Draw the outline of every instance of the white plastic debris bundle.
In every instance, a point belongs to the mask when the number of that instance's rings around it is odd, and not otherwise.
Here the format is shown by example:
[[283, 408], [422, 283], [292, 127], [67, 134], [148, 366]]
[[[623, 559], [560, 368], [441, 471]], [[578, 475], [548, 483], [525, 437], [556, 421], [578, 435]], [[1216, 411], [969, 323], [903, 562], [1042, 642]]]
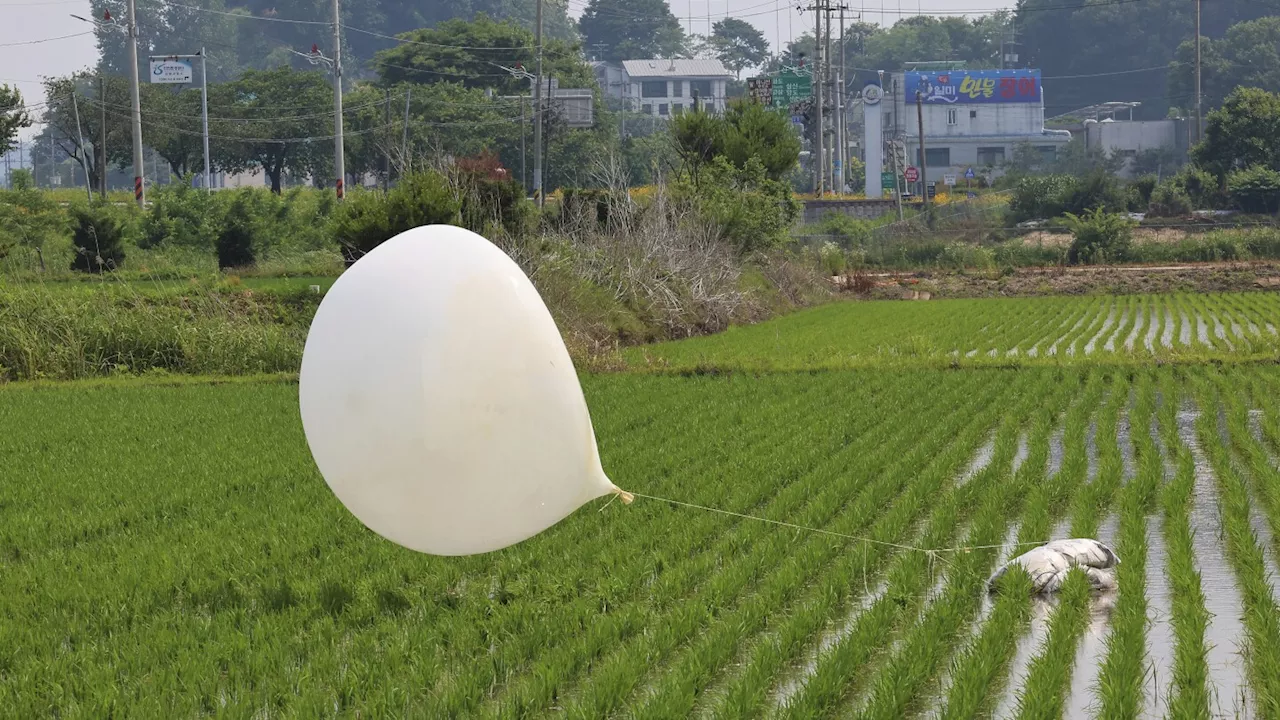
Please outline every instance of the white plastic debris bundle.
[[1111, 548], [1096, 540], [1083, 538], [1054, 541], [1018, 556], [998, 569], [988, 581], [988, 589], [994, 590], [999, 579], [1013, 566], [1021, 566], [1031, 578], [1034, 593], [1054, 593], [1060, 589], [1070, 570], [1077, 568], [1082, 569], [1094, 590], [1110, 590], [1116, 587], [1115, 567], [1119, 564], [1119, 558]]

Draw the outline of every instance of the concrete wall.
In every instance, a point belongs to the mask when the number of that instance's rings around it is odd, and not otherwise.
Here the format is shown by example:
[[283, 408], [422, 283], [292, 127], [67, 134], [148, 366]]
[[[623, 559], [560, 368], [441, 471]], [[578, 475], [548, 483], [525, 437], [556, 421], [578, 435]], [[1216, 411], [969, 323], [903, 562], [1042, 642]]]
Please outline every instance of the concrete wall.
[[828, 213], [839, 213], [856, 219], [867, 220], [872, 220], [891, 213], [896, 213], [896, 201], [885, 199], [880, 200], [808, 200], [804, 202], [804, 209], [802, 215], [802, 223], [811, 224], [821, 222]]

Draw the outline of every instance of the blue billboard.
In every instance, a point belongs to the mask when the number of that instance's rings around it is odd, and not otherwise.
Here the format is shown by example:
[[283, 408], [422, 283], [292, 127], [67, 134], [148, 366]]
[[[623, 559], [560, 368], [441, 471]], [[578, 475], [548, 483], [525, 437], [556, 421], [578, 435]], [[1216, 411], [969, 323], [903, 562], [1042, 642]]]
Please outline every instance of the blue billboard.
[[1028, 103], [1041, 103], [1041, 79], [1039, 70], [950, 70], [952, 71], [905, 72], [905, 98], [908, 103], [914, 102], [917, 92], [921, 93], [924, 102], [935, 104], [953, 104], [958, 103], [979, 104]]

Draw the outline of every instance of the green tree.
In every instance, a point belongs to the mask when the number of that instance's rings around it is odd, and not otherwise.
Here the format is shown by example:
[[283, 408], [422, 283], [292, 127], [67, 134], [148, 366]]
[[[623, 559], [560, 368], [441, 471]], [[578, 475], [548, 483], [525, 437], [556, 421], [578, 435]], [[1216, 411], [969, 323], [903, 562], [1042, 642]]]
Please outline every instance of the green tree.
[[722, 121], [728, 126], [723, 134], [723, 155], [736, 167], [744, 169], [752, 158], [758, 158], [769, 180], [779, 180], [786, 176], [797, 164], [801, 147], [800, 139], [792, 129], [789, 118], [779, 111], [766, 108], [758, 103], [743, 101], [730, 103]]
[[644, 59], [682, 56], [687, 50], [684, 31], [664, 0], [590, 0], [579, 20], [579, 27], [587, 47], [602, 60], [613, 62], [631, 59]]
[[225, 108], [227, 114], [216, 121], [211, 119], [211, 135], [217, 136], [214, 160], [218, 169], [229, 172], [259, 170], [268, 177], [273, 193], [281, 193], [283, 174], [310, 175], [317, 178], [328, 176], [332, 172], [333, 90], [324, 74], [319, 72], [299, 72], [286, 67], [267, 71], [249, 70], [239, 80], [210, 88], [211, 102]]
[[1280, 171], [1280, 94], [1254, 88], [1237, 88], [1226, 99], [1222, 107], [1208, 114], [1203, 141], [1192, 150], [1192, 157], [1196, 164], [1217, 176], [1222, 183], [1232, 169], [1258, 166]]
[[25, 110], [21, 93], [15, 88], [5, 85], [0, 85], [0, 152], [6, 152], [14, 146], [19, 131], [29, 126], [33, 123]]
[[[132, 165], [132, 138], [130, 122], [130, 93], [126, 78], [82, 71], [68, 76], [46, 78], [44, 82], [46, 105], [42, 120], [54, 132], [54, 143], [62, 154], [75, 160], [87, 174], [92, 187], [98, 188], [105, 171], [100, 154], [104, 115], [108, 167]], [[149, 122], [155, 118], [147, 117], [144, 111], [144, 120]], [[77, 124], [77, 101], [79, 120]]]
[[173, 90], [165, 86], [155, 85], [145, 85], [143, 92], [144, 141], [167, 162], [173, 174], [181, 178], [191, 173], [202, 173], [204, 168], [203, 129], [201, 101], [201, 91], [196, 88]]
[[741, 19], [728, 17], [713, 24], [711, 44], [714, 53], [719, 60], [740, 78], [743, 68], [760, 66], [769, 56], [769, 45], [763, 34], [751, 24]]
[[[1280, 88], [1280, 17], [1266, 17], [1233, 25], [1222, 39], [1201, 39], [1201, 82], [1204, 104], [1211, 108], [1221, 106], [1227, 95], [1237, 87]], [[1170, 95], [1184, 100], [1185, 104], [1192, 105], [1194, 101], [1194, 40], [1187, 40], [1178, 47], [1171, 69], [1169, 85]]]
[[[470, 88], [491, 88], [502, 94], [531, 94], [529, 79], [517, 77], [503, 68], [534, 70], [536, 56], [533, 32], [509, 20], [499, 21], [481, 15], [470, 21], [457, 19], [444, 22], [433, 28], [417, 30], [400, 35], [406, 42], [377, 53], [372, 64], [378, 74], [381, 87], [403, 84], [459, 83]], [[581, 59], [577, 47], [564, 41], [552, 40], [544, 48], [544, 74], [556, 77], [562, 87], [590, 87], [594, 77]]]

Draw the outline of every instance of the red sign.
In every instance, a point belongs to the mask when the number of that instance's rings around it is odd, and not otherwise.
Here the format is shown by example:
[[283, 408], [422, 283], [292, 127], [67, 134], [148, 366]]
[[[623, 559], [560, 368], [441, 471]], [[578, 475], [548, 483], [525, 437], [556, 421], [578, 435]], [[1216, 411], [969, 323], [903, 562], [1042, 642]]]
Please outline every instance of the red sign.
[[917, 182], [919, 178], [919, 173], [917, 168], [913, 166], [906, 168], [904, 174], [907, 182]]

